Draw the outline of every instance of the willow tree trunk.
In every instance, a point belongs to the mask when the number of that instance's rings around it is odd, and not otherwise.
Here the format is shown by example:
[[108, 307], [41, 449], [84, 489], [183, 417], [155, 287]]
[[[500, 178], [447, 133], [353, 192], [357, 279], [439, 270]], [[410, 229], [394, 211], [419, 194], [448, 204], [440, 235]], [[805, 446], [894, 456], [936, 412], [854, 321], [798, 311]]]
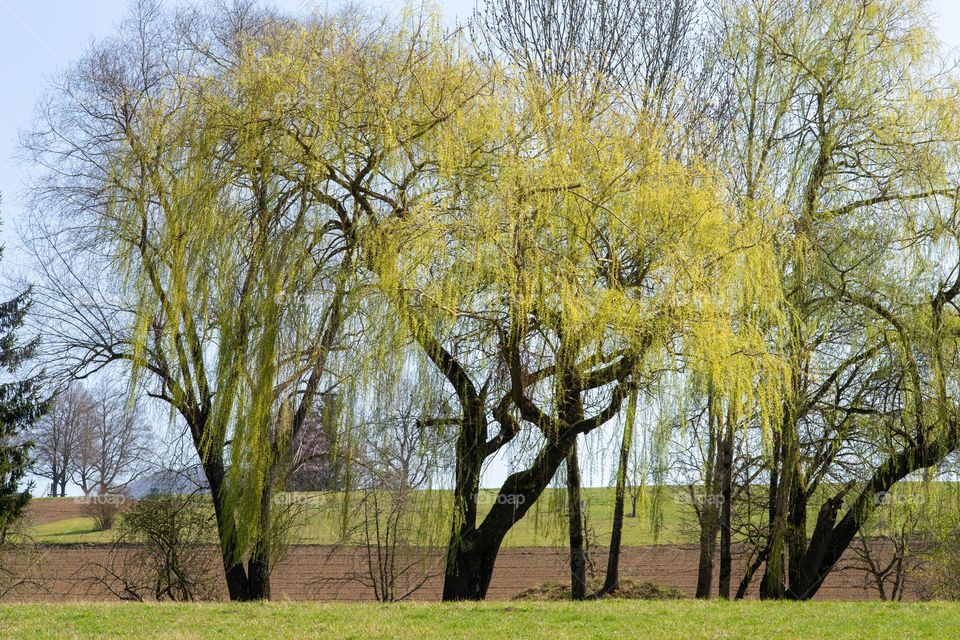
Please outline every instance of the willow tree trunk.
[[[719, 441], [722, 437], [719, 431], [712, 389], [708, 401], [708, 419], [707, 448], [704, 473], [704, 482], [702, 496], [697, 514], [700, 529], [699, 546], [698, 575], [695, 597], [701, 599], [710, 599], [712, 589], [717, 535], [719, 527], [719, 513], [717, 495], [719, 480], [720, 465], [718, 461], [720, 449]], [[695, 499], [693, 488], [691, 486], [691, 497]]]
[[711, 505], [704, 505], [702, 511], [699, 540], [700, 548], [698, 567], [698, 578], [695, 597], [699, 599], [707, 599], [711, 596], [718, 524], [716, 508]]
[[790, 498], [793, 490], [795, 479], [794, 475], [799, 467], [797, 434], [795, 430], [795, 422], [790, 419], [791, 413], [785, 409], [783, 426], [779, 434], [779, 450], [773, 461], [776, 481], [771, 483], [769, 527], [765, 570], [760, 585], [760, 599], [782, 599], [786, 597], [787, 589], [787, 559], [789, 515], [791, 504]]
[[[637, 392], [633, 390], [629, 399], [625, 419], [623, 436], [621, 444], [616, 483], [614, 508], [611, 535], [605, 581], [600, 593], [609, 594], [616, 590], [619, 585], [619, 566], [624, 518], [624, 508], [626, 492], [626, 479], [628, 468], [630, 452], [634, 435], [634, 426], [637, 403]], [[635, 516], [636, 506], [635, 500], [633, 506]]]
[[485, 598], [499, 550], [504, 538], [516, 522], [520, 520], [542, 494], [568, 456], [573, 438], [562, 437], [545, 445], [532, 465], [528, 469], [512, 473], [502, 485], [493, 505], [479, 526], [466, 528], [468, 523], [462, 523], [448, 550], [443, 596], [444, 601], [459, 600], [481, 600]]
[[486, 426], [482, 403], [478, 397], [473, 402], [466, 404], [464, 421], [460, 430], [456, 444], [456, 462], [454, 492], [454, 511], [448, 545], [442, 597], [443, 601], [482, 600], [486, 594], [499, 546], [484, 540], [477, 530], [477, 501], [482, 465], [486, 455]]
[[720, 476], [721, 480], [720, 547], [720, 558], [718, 588], [719, 598], [730, 599], [732, 564], [732, 482], [734, 439], [732, 420], [728, 417], [722, 447]]
[[251, 600], [248, 577], [242, 562], [238, 557], [235, 546], [236, 534], [232, 520], [225, 515], [223, 506], [224, 500], [224, 470], [222, 464], [217, 461], [203, 463], [204, 472], [210, 487], [219, 537], [221, 555], [228, 592], [229, 600], [234, 601], [247, 601]]
[[276, 468], [271, 464], [271, 470], [268, 476], [260, 501], [259, 524], [259, 531], [248, 561], [247, 575], [248, 583], [248, 594], [250, 600], [269, 600], [271, 596], [270, 576], [271, 572], [271, 558], [274, 542], [273, 536], [275, 530], [272, 520], [272, 488], [276, 480]]
[[269, 600], [271, 596], [270, 577], [271, 569], [268, 545], [263, 544], [262, 540], [257, 544], [248, 561], [248, 599], [252, 601], [263, 600]]
[[586, 557], [584, 535], [584, 522], [581, 483], [577, 446], [574, 440], [566, 460], [567, 474], [568, 510], [571, 578], [571, 596], [573, 600], [583, 600], [586, 595]]
[[485, 599], [499, 550], [499, 543], [490, 540], [475, 529], [469, 532], [461, 532], [455, 544], [449, 548], [442, 597], [443, 601], [477, 601]]

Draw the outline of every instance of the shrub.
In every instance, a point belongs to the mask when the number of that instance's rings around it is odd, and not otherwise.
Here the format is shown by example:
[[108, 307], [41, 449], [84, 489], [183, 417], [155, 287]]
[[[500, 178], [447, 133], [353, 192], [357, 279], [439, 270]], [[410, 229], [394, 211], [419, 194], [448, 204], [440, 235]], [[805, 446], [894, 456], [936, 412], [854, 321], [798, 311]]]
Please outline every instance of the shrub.
[[94, 577], [94, 581], [107, 588], [111, 593], [124, 600], [188, 601], [212, 599], [215, 594], [215, 585], [212, 568], [215, 556], [210, 547], [214, 528], [211, 511], [206, 501], [196, 495], [156, 495], [139, 500], [121, 516], [118, 527], [118, 534], [107, 565], [94, 565], [99, 571]]
[[85, 497], [83, 511], [86, 516], [93, 518], [94, 522], [94, 529], [97, 531], [105, 531], [113, 529], [118, 516], [127, 500], [126, 496], [122, 494], [105, 494]]

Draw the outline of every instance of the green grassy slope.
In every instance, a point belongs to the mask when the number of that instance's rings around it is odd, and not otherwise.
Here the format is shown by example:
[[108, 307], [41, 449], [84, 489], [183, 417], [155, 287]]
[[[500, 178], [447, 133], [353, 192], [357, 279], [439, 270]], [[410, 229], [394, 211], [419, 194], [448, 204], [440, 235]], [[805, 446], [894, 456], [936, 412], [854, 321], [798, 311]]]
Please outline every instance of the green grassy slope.
[[[354, 507], [347, 507], [348, 518], [344, 526], [344, 496], [339, 493], [322, 494], [289, 494], [280, 497], [280, 503], [294, 502], [296, 513], [291, 542], [308, 544], [328, 544], [337, 542], [344, 531], [357, 530], [360, 520]], [[659, 531], [655, 531], [650, 502], [653, 491], [648, 490], [644, 499], [639, 502], [637, 516], [626, 519], [623, 536], [624, 545], [689, 542], [696, 540], [692, 510], [678, 489], [665, 488], [662, 494]], [[505, 542], [505, 546], [548, 546], [565, 544], [567, 532], [564, 513], [565, 495], [557, 490], [550, 489], [514, 528]], [[70, 516], [30, 527], [29, 532], [37, 542], [52, 544], [86, 542], [109, 542], [113, 540], [113, 532], [95, 532], [92, 517], [76, 517], [75, 508]], [[447, 491], [424, 492], [418, 496], [419, 508], [424, 514], [421, 537], [425, 543], [446, 541], [450, 497]], [[605, 488], [594, 488], [583, 491], [588, 513], [588, 524], [598, 544], [605, 544], [609, 537], [613, 505], [613, 490]], [[497, 492], [490, 490], [481, 492], [478, 503], [481, 516], [490, 508]], [[63, 500], [66, 505], [72, 498], [59, 499], [45, 498], [44, 503]], [[628, 500], [627, 511], [629, 516], [631, 506]]]
[[[696, 543], [698, 531], [686, 488], [662, 487], [658, 497], [655, 488], [645, 488], [638, 503], [637, 516], [626, 518], [622, 543], [629, 546], [652, 544]], [[351, 504], [344, 505], [344, 493], [286, 493], [278, 496], [278, 510], [294, 503], [291, 542], [306, 544], [331, 544], [340, 541], [344, 532], [357, 534], [360, 521], [355, 495], [350, 496]], [[561, 490], [549, 489], [508, 535], [504, 546], [562, 546], [566, 544], [567, 528], [564, 512], [566, 497]], [[443, 544], [446, 540], [451, 499], [448, 490], [417, 493], [413, 512], [420, 531], [418, 537], [422, 544]], [[92, 518], [78, 517], [75, 507], [64, 511], [71, 516], [30, 527], [29, 532], [40, 543], [111, 542], [114, 533], [94, 531]], [[928, 508], [933, 513], [945, 509], [955, 512], [960, 503], [960, 485], [952, 483], [932, 483], [925, 489], [918, 484], [900, 486], [895, 496], [888, 499], [895, 505], [909, 504], [919, 508]], [[591, 542], [602, 545], [608, 543], [611, 526], [614, 494], [612, 488], [591, 488], [584, 491]], [[495, 490], [484, 490], [477, 500], [481, 516], [490, 508], [496, 496]], [[54, 501], [59, 500], [68, 508], [73, 498], [39, 499], [48, 514]], [[818, 511], [816, 504], [808, 510], [811, 530]], [[628, 498], [627, 513], [632, 509]]]

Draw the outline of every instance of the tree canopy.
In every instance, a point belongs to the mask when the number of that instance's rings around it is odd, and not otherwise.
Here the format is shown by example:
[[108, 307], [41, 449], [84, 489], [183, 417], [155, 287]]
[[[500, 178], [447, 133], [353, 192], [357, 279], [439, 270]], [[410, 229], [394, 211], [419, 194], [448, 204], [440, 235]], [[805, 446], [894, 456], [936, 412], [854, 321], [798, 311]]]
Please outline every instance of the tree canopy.
[[[26, 145], [49, 171], [35, 191], [34, 250], [42, 259], [38, 321], [50, 344], [42, 353], [78, 377], [118, 362], [185, 427], [209, 480], [231, 597], [268, 598], [277, 516], [271, 505], [320, 429], [349, 459], [370, 456], [401, 389], [414, 387], [413, 418], [438, 463], [424, 478], [453, 490], [444, 598], [483, 598], [503, 539], [565, 467], [570, 480], [578, 475], [577, 442], [593, 432], [623, 430], [618, 481], [620, 519], [630, 439], [656, 438], [661, 459], [694, 440], [693, 467], [682, 480], [723, 494], [723, 509], [699, 509], [703, 568], [712, 567], [713, 541], [721, 530], [721, 591], [729, 597], [731, 532], [738, 517], [751, 554], [741, 592], [764, 565], [761, 593], [769, 597], [810, 598], [876, 507], [875, 495], [942, 461], [957, 448], [957, 241], [958, 80], [938, 48], [924, 7], [914, 0], [725, 0], [709, 10], [686, 1], [623, 0], [555, 11], [539, 0], [526, 7], [490, 0], [468, 30], [450, 30], [429, 10], [408, 8], [399, 17], [375, 18], [354, 8], [295, 19], [243, 2], [230, 9], [168, 11], [142, 1], [111, 41], [93, 47], [52, 92]], [[510, 470], [491, 509], [480, 517], [475, 499], [493, 459], [506, 459]], [[633, 436], [636, 411], [655, 413], [658, 433]], [[739, 498], [737, 483], [764, 485], [760, 499]], [[807, 509], [820, 510], [809, 534]], [[349, 501], [351, 463], [342, 478]]]

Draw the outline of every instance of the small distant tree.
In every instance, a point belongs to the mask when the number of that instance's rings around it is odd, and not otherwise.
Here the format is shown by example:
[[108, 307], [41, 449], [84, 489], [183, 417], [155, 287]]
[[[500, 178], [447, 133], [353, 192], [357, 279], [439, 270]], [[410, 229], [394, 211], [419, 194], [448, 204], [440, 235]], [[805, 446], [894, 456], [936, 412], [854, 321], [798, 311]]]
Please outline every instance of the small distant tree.
[[932, 599], [956, 601], [960, 600], [960, 528], [955, 528], [942, 531], [943, 535], [938, 537], [930, 549], [925, 551], [923, 555], [923, 565], [920, 572], [920, 594], [925, 599]]
[[315, 398], [314, 407], [307, 415], [297, 439], [291, 448], [291, 469], [285, 483], [285, 490], [290, 491], [324, 491], [342, 489], [345, 471], [346, 457], [341, 450], [337, 428], [337, 396], [332, 393], [325, 393]]
[[928, 500], [922, 511], [923, 519], [913, 542], [914, 565], [911, 569], [910, 578], [921, 599], [960, 600], [960, 488], [955, 481], [955, 476], [933, 486], [928, 492]]
[[377, 600], [383, 602], [403, 601], [413, 595], [431, 578], [440, 574], [443, 569], [434, 550], [445, 532], [433, 515], [438, 508], [429, 489], [430, 474], [436, 470], [442, 446], [432, 420], [418, 419], [416, 393], [405, 390], [393, 395], [387, 404], [400, 408], [395, 414], [373, 426], [364, 448], [364, 459], [359, 462], [361, 477], [361, 496], [357, 508], [358, 523], [350, 537], [365, 549], [364, 569], [353, 579], [372, 589]]
[[89, 393], [90, 401], [87, 419], [79, 423], [80, 428], [75, 438], [72, 468], [72, 479], [81, 489], [85, 496], [115, 494], [122, 493], [127, 486], [144, 471], [149, 445], [150, 432], [144, 417], [138, 406], [128, 405], [128, 395], [109, 382], [103, 382]]
[[930, 514], [927, 499], [927, 492], [912, 490], [907, 484], [904, 491], [885, 494], [878, 497], [879, 506], [871, 519], [859, 533], [858, 538], [851, 546], [860, 561], [854, 568], [862, 570], [866, 584], [875, 588], [881, 599], [885, 601], [902, 601], [908, 580], [916, 578], [921, 568], [923, 556], [923, 549], [926, 545], [924, 530], [928, 524]]
[[29, 435], [34, 443], [32, 469], [34, 474], [50, 481], [49, 495], [53, 497], [66, 496], [66, 488], [74, 469], [78, 442], [81, 436], [89, 427], [89, 422], [92, 417], [93, 399], [89, 392], [77, 385], [71, 385], [59, 392], [52, 400], [49, 412], [36, 424]]
[[89, 517], [93, 519], [93, 528], [97, 531], [105, 531], [113, 529], [117, 519], [127, 499], [125, 494], [120, 493], [118, 494], [105, 494], [93, 496], [87, 496], [83, 512]]

